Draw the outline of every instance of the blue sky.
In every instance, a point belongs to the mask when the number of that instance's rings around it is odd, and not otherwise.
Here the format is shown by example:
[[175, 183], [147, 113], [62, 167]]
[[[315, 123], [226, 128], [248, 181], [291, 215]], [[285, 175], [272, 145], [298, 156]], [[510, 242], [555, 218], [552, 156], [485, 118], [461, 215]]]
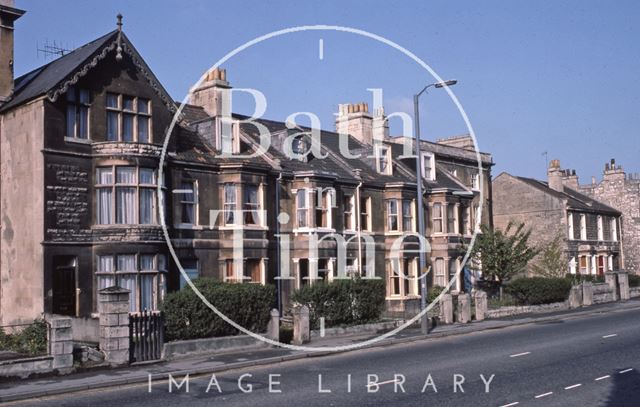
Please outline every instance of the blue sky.
[[[180, 101], [202, 73], [228, 52], [259, 35], [293, 26], [319, 24], [348, 26], [378, 34], [405, 47], [427, 62], [442, 78], [458, 78], [459, 84], [452, 88], [468, 114], [482, 150], [494, 154], [494, 176], [503, 171], [526, 176], [545, 178], [545, 150], [549, 159], [560, 158], [563, 167], [576, 169], [584, 184], [593, 175], [600, 176], [605, 162], [614, 157], [629, 172], [640, 172], [640, 24], [640, 3], [636, 1], [593, 1], [589, 0], [547, 1], [321, 1], [314, 2], [274, 1], [78, 1], [58, 0], [54, 2], [17, 0], [15, 5], [28, 11], [17, 23], [15, 66], [17, 76], [47, 62], [35, 49], [48, 40], [71, 48], [81, 45], [115, 28], [115, 14], [124, 14], [124, 30], [172, 96]], [[318, 115], [324, 128], [333, 130], [333, 115], [339, 103], [366, 101], [372, 104], [369, 88], [383, 88], [386, 111], [411, 111], [411, 95], [434, 78], [396, 50], [352, 34], [329, 32], [306, 32], [277, 38], [248, 49], [225, 64], [232, 86], [258, 89], [266, 95], [269, 104], [265, 117], [282, 120], [295, 111], [311, 111]], [[445, 91], [433, 91], [421, 99], [422, 137], [432, 140], [466, 132], [465, 124]], [[250, 114], [250, 99], [238, 97], [236, 110]], [[319, 58], [319, 39], [324, 41], [324, 59]], [[392, 123], [392, 134], [400, 133], [399, 123]]]

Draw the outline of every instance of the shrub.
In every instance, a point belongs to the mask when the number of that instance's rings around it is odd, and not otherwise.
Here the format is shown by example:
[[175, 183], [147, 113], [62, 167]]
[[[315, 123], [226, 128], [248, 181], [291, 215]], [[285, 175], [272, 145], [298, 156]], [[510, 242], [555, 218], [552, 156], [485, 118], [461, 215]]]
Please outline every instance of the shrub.
[[428, 302], [429, 303], [430, 303], [434, 302], [444, 289], [443, 287], [439, 286], [433, 286], [432, 288], [428, 290], [427, 298]]
[[45, 353], [47, 350], [47, 342], [48, 324], [42, 319], [36, 319], [33, 323], [29, 325], [20, 332], [12, 334], [7, 334], [0, 328], [0, 350], [12, 351], [17, 353], [33, 355]]
[[572, 286], [572, 282], [565, 278], [553, 278], [533, 277], [531, 278], [520, 278], [512, 281], [506, 287], [507, 293], [512, 296], [517, 303], [523, 305], [528, 305], [547, 304], [566, 300]]
[[[199, 278], [192, 281], [205, 298], [223, 314], [241, 326], [254, 332], [265, 332], [270, 316], [270, 311], [273, 307], [275, 302], [275, 287], [255, 284], [242, 284], [226, 283], [207, 278]], [[238, 330], [223, 320], [203, 303], [191, 288], [187, 287], [179, 291], [167, 294], [161, 306], [165, 316], [166, 334], [167, 340], [179, 340], [236, 335]]]
[[628, 276], [629, 284], [630, 287], [639, 287], [640, 285], [640, 275], [633, 274], [629, 274]]
[[304, 287], [293, 293], [291, 297], [292, 301], [309, 307], [310, 313], [310, 323], [313, 328], [319, 328], [319, 317], [325, 317], [325, 326], [350, 325], [374, 321], [380, 319], [385, 303], [385, 290], [384, 281], [379, 279], [366, 279], [356, 278], [354, 279], [341, 279], [328, 283], [317, 283], [313, 285]]

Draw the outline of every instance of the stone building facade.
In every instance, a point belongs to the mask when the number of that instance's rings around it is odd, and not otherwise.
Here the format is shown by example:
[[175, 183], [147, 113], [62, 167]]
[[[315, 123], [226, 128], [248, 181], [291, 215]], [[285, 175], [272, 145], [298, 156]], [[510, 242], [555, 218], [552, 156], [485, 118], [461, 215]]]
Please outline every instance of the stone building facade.
[[621, 214], [618, 210], [585, 195], [568, 186], [565, 178], [568, 173], [560, 168], [560, 162], [552, 159], [548, 171], [548, 180], [545, 182], [529, 178], [514, 176], [504, 172], [497, 176], [493, 182], [493, 219], [495, 228], [504, 230], [510, 222], [523, 223], [532, 230], [530, 241], [531, 245], [542, 246], [549, 243], [558, 235], [562, 238], [563, 247], [568, 260], [567, 273], [601, 275], [606, 271], [624, 268], [621, 229]]
[[[622, 231], [624, 262], [626, 270], [636, 274], [640, 273], [640, 176], [636, 174], [626, 174], [622, 166], [613, 159], [604, 166], [602, 178], [598, 183], [593, 176], [591, 184], [579, 185], [579, 191], [604, 203], [619, 210], [622, 214]], [[574, 171], [566, 177], [566, 182], [573, 182], [578, 185], [578, 178]]]
[[[388, 312], [415, 310], [419, 300], [417, 238], [409, 236], [400, 243], [401, 255], [396, 266], [391, 257], [393, 245], [405, 232], [417, 232], [417, 212], [422, 209], [427, 221], [426, 236], [432, 247], [427, 260], [433, 267], [429, 284], [444, 285], [461, 266], [462, 250], [470, 240], [476, 222], [491, 222], [491, 155], [482, 153], [480, 167], [470, 146], [456, 146], [446, 142], [421, 144], [425, 208], [416, 208], [415, 159], [403, 158], [401, 139], [389, 137], [383, 110], [370, 114], [365, 104], [342, 105], [336, 120], [336, 133], [263, 119], [251, 119], [225, 111], [230, 84], [223, 69], [212, 70], [183, 107], [174, 102], [120, 28], [16, 79], [2, 77], [13, 85], [0, 108], [0, 225], [0, 325], [31, 320], [43, 312], [96, 319], [98, 290], [115, 285], [131, 290], [131, 312], [157, 309], [167, 291], [180, 290], [186, 283], [180, 268], [189, 278], [210, 277], [229, 282], [279, 285], [280, 303], [286, 310], [289, 294], [301, 286], [346, 275], [375, 275], [386, 280]], [[253, 157], [260, 145], [259, 128], [268, 130], [269, 149]], [[170, 135], [161, 167], [162, 146], [175, 114], [179, 118]], [[314, 131], [322, 138], [320, 148], [313, 150]], [[342, 138], [350, 152], [360, 157], [344, 158]], [[176, 256], [170, 254], [162, 219]], [[286, 257], [280, 249], [284, 239], [290, 244]], [[481, 194], [486, 205], [479, 211]], [[376, 250], [367, 252], [367, 241]], [[461, 280], [453, 288], [462, 290]]]

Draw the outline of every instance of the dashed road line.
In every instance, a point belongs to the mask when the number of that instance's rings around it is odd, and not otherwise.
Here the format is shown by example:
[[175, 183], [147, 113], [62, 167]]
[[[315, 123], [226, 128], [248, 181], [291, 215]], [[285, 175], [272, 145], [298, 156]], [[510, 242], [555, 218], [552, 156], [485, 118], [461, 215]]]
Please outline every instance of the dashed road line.
[[553, 392], [549, 392], [541, 394], [535, 396], [534, 398], [537, 399], [545, 397], [553, 394]]
[[519, 402], [515, 402], [501, 406], [502, 407], [511, 407], [515, 406], [519, 404]]
[[616, 334], [610, 334], [602, 336], [603, 339], [612, 338], [610, 337], [615, 337], [618, 335]]
[[513, 358], [523, 356], [531, 354], [531, 352], [521, 352], [523, 353], [513, 354], [508, 357]]
[[611, 377], [609, 376], [611, 375], [604, 375], [606, 376], [602, 376], [595, 379], [595, 381], [598, 381], [603, 380]]
[[630, 369], [626, 369], [618, 372], [620, 373], [618, 374], [622, 374], [627, 373], [633, 370], [633, 368], [628, 368]]
[[579, 384], [575, 384], [570, 386], [568, 386], [563, 389], [568, 390], [573, 389], [579, 387], [583, 385], [581, 383], [577, 383]]

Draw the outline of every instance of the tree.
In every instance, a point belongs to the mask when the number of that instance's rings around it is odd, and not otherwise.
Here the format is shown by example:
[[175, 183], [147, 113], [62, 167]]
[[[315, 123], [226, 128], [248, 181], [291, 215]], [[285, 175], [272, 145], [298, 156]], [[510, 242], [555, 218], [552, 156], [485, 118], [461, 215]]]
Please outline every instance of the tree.
[[480, 260], [480, 268], [485, 279], [493, 281], [500, 287], [500, 294], [502, 298], [502, 286], [513, 277], [525, 270], [529, 261], [538, 254], [539, 250], [528, 245], [528, 241], [532, 230], [525, 230], [525, 223], [518, 224], [513, 231], [515, 223], [509, 222], [505, 230], [491, 229], [485, 225], [480, 226], [482, 233], [478, 235], [471, 254]]
[[557, 233], [553, 240], [542, 247], [539, 258], [533, 263], [531, 267], [534, 273], [539, 276], [551, 278], [554, 277], [564, 277], [567, 272], [567, 265], [568, 263], [566, 255], [562, 246], [563, 240], [563, 236]]

